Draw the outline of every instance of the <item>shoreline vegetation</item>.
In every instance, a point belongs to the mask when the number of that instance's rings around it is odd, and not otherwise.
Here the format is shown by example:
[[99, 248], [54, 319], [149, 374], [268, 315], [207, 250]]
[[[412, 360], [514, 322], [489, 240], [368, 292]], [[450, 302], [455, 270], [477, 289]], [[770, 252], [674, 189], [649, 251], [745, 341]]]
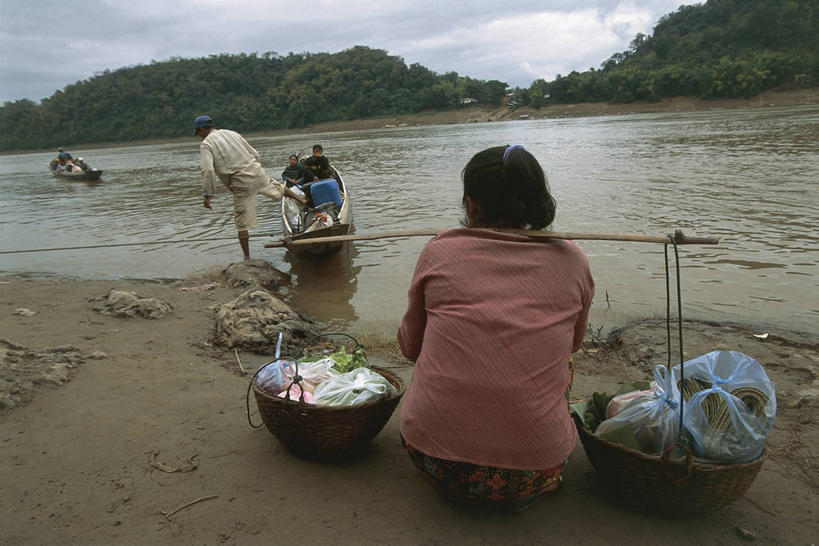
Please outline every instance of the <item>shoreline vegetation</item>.
[[[222, 126], [245, 134], [268, 133], [274, 128], [312, 127], [313, 131], [353, 128], [492, 120], [513, 118], [588, 115], [650, 111], [669, 105], [672, 111], [716, 107], [709, 100], [749, 97], [749, 102], [722, 102], [723, 107], [764, 102], [772, 90], [810, 89], [819, 86], [819, 39], [814, 27], [819, 10], [815, 0], [710, 0], [697, 5], [686, 5], [660, 17], [649, 36], [638, 32], [625, 51], [614, 52], [597, 66], [555, 75], [550, 82], [541, 76], [524, 89], [496, 79], [480, 80], [452, 71], [437, 73], [418, 63], [407, 64], [402, 57], [364, 45], [355, 45], [338, 52], [214, 54], [197, 58], [172, 57], [163, 61], [105, 70], [87, 79], [75, 82], [38, 103], [26, 98], [0, 105], [0, 124], [8, 129], [0, 134], [0, 150], [38, 149], [95, 142], [130, 142], [183, 137], [193, 118], [207, 112]], [[689, 99], [679, 97], [697, 97], [707, 100], [692, 107]]]
[[[413, 544], [433, 542], [464, 543], [471, 536], [493, 543], [531, 543], [548, 531], [549, 541], [587, 544], [644, 542], [648, 537], [663, 544], [732, 543], [755, 539], [761, 543], [809, 544], [819, 533], [816, 505], [819, 501], [819, 465], [812, 450], [819, 440], [819, 374], [819, 344], [808, 339], [795, 340], [778, 331], [762, 337], [754, 328], [686, 320], [683, 324], [686, 360], [714, 350], [738, 350], [760, 361], [776, 386], [778, 412], [763, 468], [744, 496], [731, 505], [695, 520], [659, 517], [633, 510], [608, 496], [578, 441], [565, 472], [566, 484], [560, 493], [519, 515], [500, 514], [447, 502], [417, 473], [399, 441], [398, 411], [359, 457], [319, 464], [291, 455], [266, 429], [252, 430], [246, 421], [260, 422], [252, 398], [247, 418], [244, 398], [252, 372], [273, 357], [220, 345], [216, 335], [217, 308], [236, 299], [244, 290], [212, 275], [165, 281], [2, 278], [0, 286], [0, 432], [6, 464], [0, 466], [0, 510], [6, 515], [4, 531], [10, 542], [20, 544], [71, 542], [91, 544], [157, 542], [253, 544], [270, 539], [311, 544], [348, 540], [362, 543]], [[650, 379], [653, 366], [667, 363], [665, 320], [645, 319], [625, 325], [603, 339], [590, 330], [575, 360], [574, 400], [589, 398], [593, 392], [613, 392], [621, 382]], [[372, 364], [388, 369], [409, 385], [413, 365], [396, 354], [385, 332], [360, 339]], [[137, 295], [166, 313], [152, 318], [106, 314], [98, 304], [114, 291]], [[562, 524], [544, 526], [544, 517]]]
[[[398, 129], [406, 127], [522, 120], [569, 118], [639, 114], [703, 112], [739, 109], [819, 105], [819, 87], [805, 89], [782, 91], [768, 91], [751, 98], [736, 98], [704, 99], [697, 97], [678, 97], [663, 99], [655, 102], [637, 101], [629, 103], [591, 102], [552, 105], [539, 108], [524, 107], [512, 109], [505, 106], [489, 107], [477, 105], [451, 109], [349, 120], [320, 122], [301, 129], [281, 129], [243, 133], [248, 138], [285, 135], [301, 136], [318, 133], [363, 130]], [[175, 143], [194, 141], [185, 132], [186, 136], [172, 139], [158, 139], [111, 143], [92, 143], [73, 146], [78, 149], [100, 149]], [[0, 152], [0, 156], [47, 152], [51, 149]]]

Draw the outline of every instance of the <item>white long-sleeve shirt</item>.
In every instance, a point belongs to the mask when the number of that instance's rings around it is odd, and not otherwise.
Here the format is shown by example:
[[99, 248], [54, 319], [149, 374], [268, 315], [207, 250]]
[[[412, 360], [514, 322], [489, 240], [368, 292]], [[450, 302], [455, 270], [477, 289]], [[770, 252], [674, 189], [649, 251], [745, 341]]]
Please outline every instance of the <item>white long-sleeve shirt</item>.
[[205, 195], [213, 195], [215, 191], [215, 185], [217, 176], [229, 190], [231, 186], [231, 175], [244, 171], [256, 166], [263, 172], [261, 165], [261, 159], [258, 153], [239, 133], [224, 129], [213, 129], [200, 145], [200, 157]]

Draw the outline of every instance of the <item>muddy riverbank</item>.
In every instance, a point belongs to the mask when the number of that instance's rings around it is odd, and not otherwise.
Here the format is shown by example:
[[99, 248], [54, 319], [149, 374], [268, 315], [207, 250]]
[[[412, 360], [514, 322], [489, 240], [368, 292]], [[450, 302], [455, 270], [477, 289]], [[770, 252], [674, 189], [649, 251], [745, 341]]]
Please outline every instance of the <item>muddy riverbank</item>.
[[[214, 307], [237, 297], [241, 290], [206, 278], [164, 282], [5, 278], [0, 285], [0, 383], [7, 385], [14, 369], [31, 366], [30, 388], [18, 384], [19, 404], [0, 410], [0, 510], [4, 515], [4, 535], [10, 544], [34, 544], [64, 542], [89, 544], [178, 543], [262, 544], [272, 542], [386, 544], [538, 543], [564, 541], [581, 544], [658, 542], [665, 544], [744, 543], [748, 536], [760, 543], [809, 544], [818, 538], [819, 470], [812, 448], [817, 445], [817, 367], [819, 348], [814, 342], [756, 328], [694, 322], [684, 323], [686, 359], [716, 349], [739, 350], [761, 361], [776, 384], [779, 409], [766, 463], [745, 496], [730, 506], [705, 518], [675, 520], [633, 512], [608, 499], [579, 442], [568, 465], [564, 490], [521, 514], [491, 513], [450, 504], [436, 494], [415, 469], [399, 443], [397, 412], [361, 459], [318, 464], [295, 457], [264, 429], [252, 430], [247, 421], [244, 398], [249, 376], [241, 373], [235, 353], [213, 345]], [[628, 380], [646, 379], [652, 366], [666, 361], [665, 322], [647, 319], [628, 325], [608, 340], [597, 339], [592, 331], [577, 359], [574, 399]], [[125, 317], [100, 312], [99, 299], [113, 289], [168, 303], [173, 311], [159, 318]], [[413, 366], [395, 356], [391, 338], [366, 338], [371, 360], [410, 382]], [[270, 360], [269, 356], [239, 352], [246, 371]], [[168, 517], [162, 515], [199, 498], [204, 499]], [[195, 468], [188, 472], [164, 472], [168, 468]]]

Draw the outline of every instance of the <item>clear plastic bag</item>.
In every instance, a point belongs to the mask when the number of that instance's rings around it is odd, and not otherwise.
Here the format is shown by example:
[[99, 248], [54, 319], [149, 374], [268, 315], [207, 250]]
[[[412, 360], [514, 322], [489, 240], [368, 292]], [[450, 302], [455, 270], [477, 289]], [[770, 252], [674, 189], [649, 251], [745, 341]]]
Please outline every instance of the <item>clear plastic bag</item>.
[[[279, 393], [278, 396], [293, 401], [300, 401], [302, 397], [302, 392], [298, 385], [296, 383], [290, 387], [289, 392], [286, 389]], [[305, 403], [314, 404], [314, 395], [308, 391], [304, 392], [303, 400]]]
[[679, 436], [679, 394], [672, 381], [670, 374], [665, 366], [659, 365], [654, 368], [654, 375], [656, 384], [652, 383], [652, 389], [646, 394], [642, 394], [633, 400], [629, 407], [613, 417], [602, 422], [595, 431], [596, 435], [628, 445], [620, 439], [633, 436], [638, 450], [650, 454], [662, 454]]
[[[330, 358], [326, 358], [312, 362], [298, 362], [298, 373], [302, 380], [298, 383], [302, 385], [306, 393], [312, 393], [318, 385], [328, 379], [338, 376], [338, 372], [332, 369], [335, 364], [334, 360]], [[295, 377], [296, 367], [293, 366], [283, 371], [287, 377], [287, 381], [282, 390], [285, 390]]]
[[257, 375], [256, 382], [259, 387], [269, 393], [276, 395], [287, 387], [291, 383], [293, 375], [295, 371], [295, 363], [290, 361], [282, 360], [277, 360], [264, 365]]
[[309, 232], [317, 230], [326, 227], [331, 227], [333, 224], [333, 219], [328, 213], [324, 212], [317, 212], [308, 221], [308, 225], [304, 232]]
[[[304, 230], [301, 214], [301, 205], [295, 200], [291, 198], [283, 200], [284, 213], [287, 219], [293, 233], [298, 233]], [[290, 189], [295, 189], [295, 185], [294, 187]]]
[[290, 384], [295, 373], [295, 362], [279, 359], [282, 340], [282, 333], [280, 332], [278, 338], [274, 361], [262, 365], [256, 375], [256, 383], [262, 389], [274, 395], [276, 395], [283, 390]]
[[759, 362], [745, 354], [734, 351], [715, 351], [685, 362], [685, 383], [680, 383], [680, 367], [676, 366], [672, 371], [675, 386], [679, 384], [684, 397], [683, 426], [691, 441], [693, 452], [700, 457], [735, 463], [750, 461], [761, 455], [774, 424], [776, 413], [776, 400], [774, 384], [770, 380]]
[[647, 400], [651, 395], [652, 390], [633, 391], [616, 396], [607, 404], [605, 417], [608, 419], [612, 418], [633, 405]]
[[319, 405], [341, 406], [346, 405], [356, 405], [389, 397], [397, 392], [396, 388], [383, 376], [367, 368], [358, 368], [325, 381], [316, 387], [314, 394], [315, 403]]
[[300, 185], [295, 185], [291, 187], [291, 191], [295, 194], [302, 198], [305, 198], [306, 196], [302, 189]]

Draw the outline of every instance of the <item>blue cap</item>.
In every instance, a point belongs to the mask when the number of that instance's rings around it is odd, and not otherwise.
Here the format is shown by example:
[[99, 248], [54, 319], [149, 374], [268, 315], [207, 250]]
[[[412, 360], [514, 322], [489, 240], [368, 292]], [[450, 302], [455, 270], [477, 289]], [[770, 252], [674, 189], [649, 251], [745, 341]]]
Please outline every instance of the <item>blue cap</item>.
[[206, 115], [201, 115], [195, 118], [194, 127], [194, 136], [196, 136], [199, 129], [203, 127], [213, 127], [214, 123], [210, 116]]

